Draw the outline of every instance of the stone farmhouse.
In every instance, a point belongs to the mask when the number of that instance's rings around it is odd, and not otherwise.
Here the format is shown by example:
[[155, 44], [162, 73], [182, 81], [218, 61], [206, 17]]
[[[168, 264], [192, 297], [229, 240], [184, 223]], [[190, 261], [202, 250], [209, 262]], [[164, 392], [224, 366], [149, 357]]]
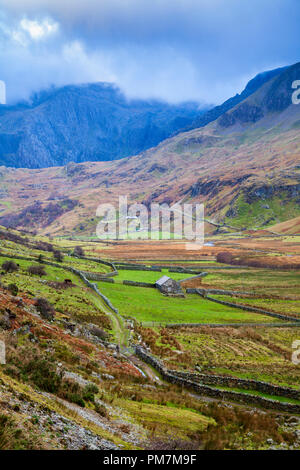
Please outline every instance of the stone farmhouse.
[[173, 279], [165, 275], [160, 278], [160, 279], [156, 281], [155, 285], [156, 287], [162, 294], [170, 296], [175, 296], [184, 297], [184, 294], [179, 283]]

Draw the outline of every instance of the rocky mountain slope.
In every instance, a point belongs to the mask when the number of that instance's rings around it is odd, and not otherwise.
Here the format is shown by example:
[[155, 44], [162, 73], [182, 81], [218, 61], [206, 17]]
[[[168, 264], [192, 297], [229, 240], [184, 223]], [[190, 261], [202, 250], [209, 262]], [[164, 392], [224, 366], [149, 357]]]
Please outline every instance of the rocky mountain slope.
[[292, 83], [300, 77], [300, 62], [282, 71], [263, 84], [257, 91], [205, 127], [181, 133], [134, 157], [112, 162], [70, 164], [64, 167], [41, 170], [17, 170], [1, 168], [1, 191], [0, 198], [2, 210], [0, 223], [9, 226], [37, 229], [44, 233], [61, 234], [84, 233], [93, 235], [97, 223], [96, 208], [101, 202], [116, 202], [119, 195], [128, 194], [129, 200], [149, 203], [153, 201], [173, 203], [179, 201], [204, 203], [207, 216], [213, 221], [226, 222], [237, 228], [269, 227], [300, 215], [300, 137], [299, 133], [300, 119], [300, 106], [292, 103]]
[[252, 94], [267, 81], [281, 73], [285, 69], [277, 69], [260, 74], [248, 83], [244, 91], [209, 111], [195, 103], [187, 103], [172, 105], [157, 101], [134, 100], [128, 101], [118, 88], [108, 84], [102, 83], [79, 86], [70, 86], [41, 92], [32, 97], [32, 103], [23, 103], [13, 106], [0, 106], [0, 164], [13, 167], [40, 168], [52, 166], [64, 165], [71, 161], [77, 162], [92, 161], [107, 161], [134, 155], [154, 146], [172, 135], [181, 131], [201, 127], [213, 121]]
[[265, 83], [283, 72], [287, 67], [284, 67], [261, 73], [249, 81], [242, 93], [237, 94], [226, 101], [221, 105], [213, 108], [194, 120], [191, 124], [184, 129], [186, 131], [202, 127], [217, 119], [222, 115], [240, 103], [254, 93]]
[[192, 122], [202, 111], [197, 103], [185, 103], [177, 105], [170, 105], [164, 102], [136, 100], [128, 101], [117, 87], [103, 83], [78, 86], [69, 86], [40, 93], [34, 97], [31, 104], [22, 104], [11, 107], [0, 105], [0, 164], [15, 167], [40, 168], [67, 164], [68, 162], [99, 161], [112, 160], [136, 154], [155, 145]]

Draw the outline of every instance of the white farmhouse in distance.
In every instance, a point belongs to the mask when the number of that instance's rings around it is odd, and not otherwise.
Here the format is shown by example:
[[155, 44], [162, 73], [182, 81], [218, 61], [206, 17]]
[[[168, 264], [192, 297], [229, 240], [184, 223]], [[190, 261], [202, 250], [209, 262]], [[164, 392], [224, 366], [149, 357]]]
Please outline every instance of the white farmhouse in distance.
[[6, 103], [6, 87], [5, 82], [0, 80], [0, 104], [5, 105]]

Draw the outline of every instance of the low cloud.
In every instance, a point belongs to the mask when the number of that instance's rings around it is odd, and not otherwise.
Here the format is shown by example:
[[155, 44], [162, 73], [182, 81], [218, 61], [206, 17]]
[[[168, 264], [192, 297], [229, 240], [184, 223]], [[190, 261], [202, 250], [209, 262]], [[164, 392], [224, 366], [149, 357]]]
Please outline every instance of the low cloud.
[[44, 19], [40, 22], [35, 20], [30, 20], [24, 17], [20, 22], [20, 26], [24, 31], [28, 33], [32, 40], [41, 40], [47, 37], [52, 34], [55, 34], [57, 31], [59, 26], [58, 23], [53, 22], [49, 19]]
[[130, 96], [162, 98], [171, 102], [194, 100], [210, 103], [219, 103], [233, 94], [242, 90], [247, 80], [258, 72], [297, 61], [300, 17], [300, 5], [298, 0], [252, 0], [248, 3], [236, 0], [126, 0], [22, 0], [1, 0], [0, 13], [0, 78], [6, 82], [9, 103], [29, 96], [32, 92], [51, 85], [100, 81], [114, 81]]

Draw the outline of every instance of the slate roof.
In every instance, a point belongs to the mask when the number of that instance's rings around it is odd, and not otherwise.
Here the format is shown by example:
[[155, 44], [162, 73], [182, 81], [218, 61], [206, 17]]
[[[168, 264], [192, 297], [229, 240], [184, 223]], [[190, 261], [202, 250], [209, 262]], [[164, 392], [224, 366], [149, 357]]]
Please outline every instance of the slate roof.
[[158, 280], [157, 280], [155, 284], [161, 286], [171, 278], [165, 275], [163, 276]]

